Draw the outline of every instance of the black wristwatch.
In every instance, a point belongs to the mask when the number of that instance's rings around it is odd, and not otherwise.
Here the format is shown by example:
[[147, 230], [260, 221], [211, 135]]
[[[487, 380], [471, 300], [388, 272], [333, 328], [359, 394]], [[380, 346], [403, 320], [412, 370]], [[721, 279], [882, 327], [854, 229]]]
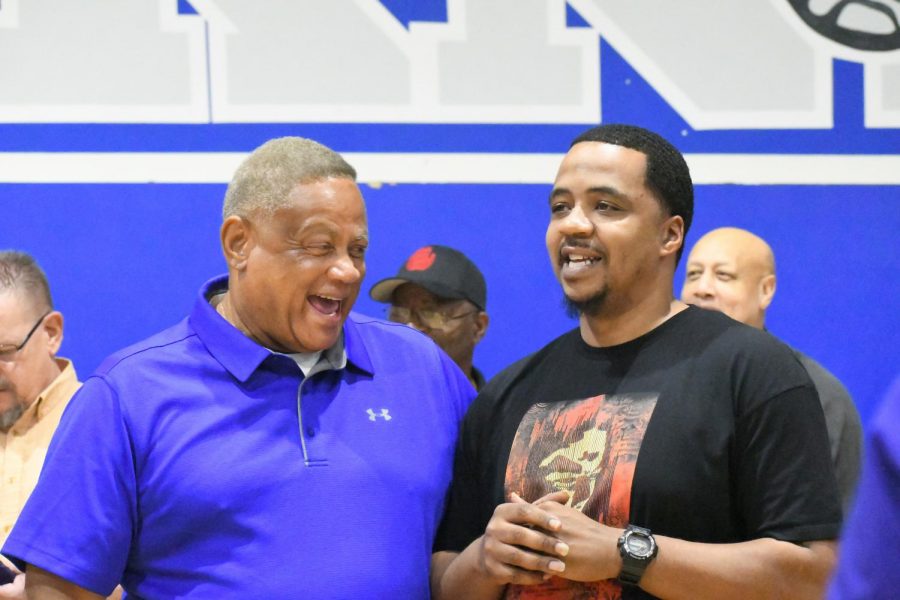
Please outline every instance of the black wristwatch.
[[650, 562], [657, 556], [658, 548], [655, 539], [648, 529], [629, 524], [618, 540], [617, 545], [623, 564], [618, 580], [623, 583], [631, 585], [637, 585]]

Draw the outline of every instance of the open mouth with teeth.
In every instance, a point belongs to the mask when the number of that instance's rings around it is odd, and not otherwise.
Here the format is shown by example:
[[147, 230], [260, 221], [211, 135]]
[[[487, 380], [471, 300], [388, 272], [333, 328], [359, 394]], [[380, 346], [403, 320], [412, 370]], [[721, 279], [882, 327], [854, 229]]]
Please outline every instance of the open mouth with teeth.
[[598, 256], [589, 256], [577, 253], [570, 253], [562, 256], [561, 264], [564, 270], [570, 272], [577, 272], [588, 268], [602, 261], [602, 258]]
[[311, 306], [318, 312], [327, 316], [335, 316], [340, 314], [342, 304], [342, 300], [334, 297], [319, 295], [311, 295], [308, 299]]

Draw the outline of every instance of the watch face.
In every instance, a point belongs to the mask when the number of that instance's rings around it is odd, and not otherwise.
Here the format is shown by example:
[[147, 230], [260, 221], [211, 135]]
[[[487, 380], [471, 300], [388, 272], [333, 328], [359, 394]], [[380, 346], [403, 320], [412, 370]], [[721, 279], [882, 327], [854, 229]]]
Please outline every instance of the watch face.
[[649, 539], [632, 534], [632, 535], [627, 536], [625, 543], [627, 550], [629, 553], [638, 557], [646, 557], [651, 555], [652, 551], [652, 545]]

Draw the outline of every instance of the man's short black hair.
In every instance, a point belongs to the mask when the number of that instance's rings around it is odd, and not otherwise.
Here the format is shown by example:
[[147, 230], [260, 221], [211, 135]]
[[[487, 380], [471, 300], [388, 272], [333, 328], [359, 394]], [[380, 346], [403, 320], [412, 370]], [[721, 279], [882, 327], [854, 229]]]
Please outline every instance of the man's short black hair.
[[[637, 126], [620, 124], [605, 124], [589, 129], [574, 139], [570, 147], [582, 142], [598, 142], [617, 145], [638, 151], [646, 155], [646, 170], [645, 179], [647, 187], [657, 195], [667, 213], [671, 216], [681, 216], [684, 222], [684, 236], [685, 240], [692, 220], [694, 199], [693, 186], [689, 169], [681, 153], [670, 143], [658, 134]], [[675, 258], [680, 259], [684, 246], [684, 241]]]

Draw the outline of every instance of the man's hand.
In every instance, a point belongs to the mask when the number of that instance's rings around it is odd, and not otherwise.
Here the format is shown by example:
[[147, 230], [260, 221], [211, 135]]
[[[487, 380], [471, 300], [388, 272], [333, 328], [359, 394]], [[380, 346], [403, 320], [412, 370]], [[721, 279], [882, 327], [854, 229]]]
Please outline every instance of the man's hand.
[[569, 551], [565, 560], [565, 572], [559, 575], [565, 578], [576, 581], [595, 581], [617, 577], [621, 569], [621, 559], [618, 553], [617, 541], [623, 530], [604, 525], [590, 518], [580, 511], [549, 498], [545, 497], [535, 502], [536, 506], [559, 521], [561, 526], [553, 533], [557, 538], [569, 547]]
[[25, 573], [17, 573], [13, 582], [8, 584], [0, 585], [0, 598], [4, 599], [21, 600], [26, 600], [25, 589]]
[[[569, 552], [569, 546], [554, 536], [563, 524], [560, 520], [534, 504], [526, 502], [517, 495], [512, 493], [511, 502], [497, 506], [479, 543], [479, 568], [489, 579], [499, 584], [513, 583], [523, 585], [539, 584], [551, 576], [562, 574], [566, 569], [566, 565], [560, 558], [566, 557]], [[569, 496], [564, 491], [543, 497], [541, 501], [555, 503], [566, 500]]]

